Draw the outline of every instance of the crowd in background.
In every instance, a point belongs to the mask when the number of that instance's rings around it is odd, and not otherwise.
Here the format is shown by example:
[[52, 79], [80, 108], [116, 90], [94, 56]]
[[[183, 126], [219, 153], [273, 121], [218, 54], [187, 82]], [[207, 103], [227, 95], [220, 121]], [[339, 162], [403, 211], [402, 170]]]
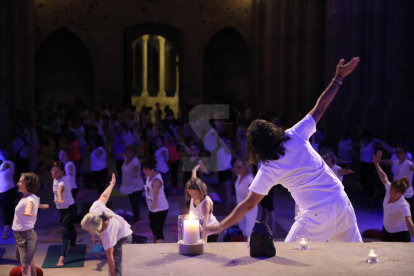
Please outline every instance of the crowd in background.
[[[231, 211], [230, 198], [232, 193], [236, 192], [238, 202], [247, 196], [248, 188], [257, 169], [246, 164], [246, 130], [253, 119], [251, 107], [246, 105], [240, 111], [234, 107], [230, 108], [229, 119], [223, 119], [225, 115], [222, 110], [211, 108], [207, 111], [190, 113], [191, 107], [181, 106], [177, 114], [166, 105], [162, 110], [158, 103], [152, 107], [143, 106], [139, 111], [133, 106], [126, 108], [119, 106], [111, 106], [104, 102], [99, 110], [92, 110], [82, 104], [77, 104], [75, 108], [51, 100], [44, 108], [38, 110], [34, 118], [22, 111], [16, 112], [13, 133], [14, 137], [10, 147], [2, 149], [0, 170], [2, 177], [1, 191], [5, 224], [9, 226], [14, 214], [8, 214], [6, 206], [11, 206], [16, 198], [14, 185], [5, 185], [10, 181], [10, 175], [5, 175], [5, 164], [13, 162], [13, 183], [17, 183], [22, 172], [35, 172], [39, 169], [38, 153], [42, 153], [47, 146], [55, 150], [55, 161], [63, 162], [63, 169], [70, 180], [72, 192], [71, 196], [76, 199], [77, 191], [82, 188], [95, 188], [99, 193], [103, 193], [109, 181], [108, 164], [113, 163], [116, 168], [117, 181], [120, 185], [120, 192], [129, 195], [133, 216], [132, 225], [140, 219], [139, 202], [144, 193], [148, 176], [142, 170], [141, 163], [149, 158], [154, 159], [154, 170], [159, 173], [165, 198], [180, 191], [180, 183], [183, 190], [192, 176], [193, 168], [200, 165], [196, 176], [208, 185], [218, 185], [218, 194], [212, 195], [212, 201], [221, 203], [226, 214]], [[375, 198], [381, 198], [385, 193], [377, 176], [372, 157], [381, 148], [384, 152], [384, 169], [390, 179], [408, 176], [409, 184], [405, 197], [410, 204], [413, 198], [411, 162], [411, 157], [405, 137], [401, 137], [400, 142], [392, 146], [372, 136], [369, 131], [364, 131], [356, 127], [342, 130], [340, 141], [326, 140], [323, 128], [318, 125], [316, 133], [310, 139], [311, 144], [337, 176], [345, 183], [349, 193], [356, 194], [373, 205]], [[274, 232], [274, 215], [273, 196], [275, 189], [280, 193], [284, 189], [280, 185], [272, 188], [268, 195], [262, 200], [262, 219], [269, 215], [270, 224]], [[296, 122], [287, 123], [273, 112], [259, 115], [259, 119], [267, 120], [283, 128]], [[297, 121], [304, 117], [298, 113]], [[58, 167], [55, 163], [47, 168]]]

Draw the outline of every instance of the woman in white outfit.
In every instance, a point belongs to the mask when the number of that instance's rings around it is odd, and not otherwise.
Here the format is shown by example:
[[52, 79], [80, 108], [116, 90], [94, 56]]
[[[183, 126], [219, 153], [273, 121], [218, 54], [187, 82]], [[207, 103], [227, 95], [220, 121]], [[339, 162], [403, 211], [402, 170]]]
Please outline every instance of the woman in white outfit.
[[133, 213], [133, 217], [134, 233], [138, 230], [137, 228], [140, 217], [140, 207], [139, 209], [140, 201], [144, 188], [144, 183], [140, 173], [141, 171], [141, 165], [139, 160], [136, 156], [135, 147], [131, 144], [125, 146], [125, 150], [123, 155], [124, 159], [124, 163], [122, 166], [122, 182], [119, 190], [121, 194], [128, 194], [132, 209]]
[[250, 163], [255, 164], [263, 162], [250, 187], [250, 191], [246, 199], [235, 208], [228, 217], [223, 220], [218, 227], [210, 227], [209, 232], [217, 233], [226, 229], [241, 219], [245, 214], [256, 206], [274, 185], [281, 184], [290, 191], [301, 212], [285, 239], [286, 242], [296, 241], [296, 235], [310, 235], [313, 241], [325, 242], [330, 241], [363, 242], [356, 223], [355, 212], [345, 192], [342, 184], [336, 176], [310, 144], [309, 139], [316, 131], [316, 125], [334, 98], [344, 78], [354, 70], [359, 62], [359, 57], [354, 57], [348, 64], [344, 64], [344, 59], [340, 60], [336, 68], [336, 74], [326, 89], [321, 95], [314, 107], [304, 118], [291, 128], [285, 131], [281, 128], [263, 120], [257, 120], [251, 123], [247, 131], [247, 154]]
[[[186, 202], [190, 202], [190, 210], [194, 215], [198, 216], [202, 215], [204, 218], [204, 223], [203, 228], [212, 226], [219, 225], [219, 223], [216, 218], [213, 214], [213, 202], [207, 194], [207, 187], [205, 183], [201, 179], [197, 178], [197, 171], [201, 165], [197, 165], [193, 170], [193, 174], [191, 179], [186, 183], [185, 188], [185, 198]], [[218, 242], [218, 234], [207, 234], [206, 232], [205, 239], [206, 242]]]
[[62, 225], [61, 234], [62, 238], [61, 255], [57, 266], [63, 266], [65, 258], [67, 253], [67, 249], [74, 251], [76, 250], [76, 241], [77, 235], [76, 230], [74, 225], [76, 213], [75, 202], [72, 195], [71, 190], [71, 185], [69, 179], [64, 174], [65, 170], [65, 166], [63, 162], [59, 161], [53, 163], [52, 172], [53, 184], [54, 202], [56, 203], [56, 207], [60, 212]]
[[122, 276], [122, 244], [132, 244], [132, 233], [130, 225], [120, 216], [115, 214], [113, 211], [106, 207], [106, 204], [116, 183], [116, 179], [115, 174], [112, 174], [112, 179], [109, 186], [105, 190], [97, 201], [94, 202], [89, 211], [81, 221], [82, 228], [90, 233], [94, 238], [97, 234], [105, 250], [107, 257], [110, 276]]
[[142, 168], [143, 172], [147, 177], [145, 187], [145, 191], [146, 199], [149, 211], [150, 226], [153, 233], [155, 243], [164, 243], [164, 238], [163, 229], [168, 212], [169, 205], [164, 192], [164, 185], [163, 180], [160, 173], [155, 170], [156, 162], [153, 158], [149, 158], [142, 164]]
[[[239, 204], [247, 197], [249, 192], [249, 188], [254, 179], [253, 174], [249, 172], [247, 164], [243, 159], [238, 159], [234, 165], [237, 175], [237, 179], [235, 185], [237, 204]], [[247, 213], [238, 223], [245, 237], [250, 237], [253, 228], [256, 220], [258, 211], [258, 207], [256, 205], [252, 210]]]

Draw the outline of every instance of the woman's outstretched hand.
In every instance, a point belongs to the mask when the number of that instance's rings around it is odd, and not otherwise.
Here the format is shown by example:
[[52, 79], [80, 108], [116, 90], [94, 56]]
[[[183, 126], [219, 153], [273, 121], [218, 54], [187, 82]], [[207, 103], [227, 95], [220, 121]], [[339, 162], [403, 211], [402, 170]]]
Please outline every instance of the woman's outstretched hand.
[[380, 149], [373, 157], [373, 162], [375, 165], [379, 163], [382, 157], [382, 152]]
[[109, 184], [114, 186], [116, 183], [116, 177], [114, 173], [112, 174], [112, 178], [110, 182], [111, 183]]
[[345, 60], [343, 59], [340, 60], [336, 68], [336, 74], [341, 75], [339, 76], [345, 77], [348, 75], [355, 69], [359, 62], [359, 57], [353, 57], [348, 63], [344, 65]]

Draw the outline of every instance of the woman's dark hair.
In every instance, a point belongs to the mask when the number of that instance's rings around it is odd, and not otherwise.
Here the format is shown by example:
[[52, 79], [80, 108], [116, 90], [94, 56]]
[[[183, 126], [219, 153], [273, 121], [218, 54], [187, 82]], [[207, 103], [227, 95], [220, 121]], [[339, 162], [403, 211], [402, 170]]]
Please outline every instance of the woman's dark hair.
[[72, 150], [68, 147], [63, 147], [65, 148], [61, 148], [60, 151], [64, 151], [67, 155], [70, 155], [71, 151]]
[[155, 169], [156, 163], [157, 163], [155, 159], [153, 158], [149, 158], [147, 159], [143, 162], [141, 167], [143, 168], [141, 169], [151, 169], [149, 170]]
[[69, 144], [77, 140], [77, 138], [76, 134], [72, 131], [67, 131], [65, 134], [65, 139], [67, 144]]
[[104, 140], [102, 136], [98, 134], [94, 134], [92, 137], [92, 143], [94, 147], [94, 149], [98, 149], [96, 148], [101, 147], [105, 149], [105, 144]]
[[52, 168], [55, 167], [59, 167], [60, 170], [63, 171], [65, 170], [65, 165], [64, 163], [60, 161], [57, 161], [53, 163]]
[[399, 148], [403, 150], [405, 154], [406, 153], [408, 152], [408, 147], [407, 145], [402, 143], [398, 143], [396, 147], [397, 148]]
[[158, 137], [157, 135], [155, 140], [160, 139], [162, 141], [163, 145], [165, 144], [165, 140], [163, 136], [162, 135], [158, 135]]
[[135, 150], [135, 146], [132, 144], [127, 144], [124, 149], [124, 152], [128, 151], [132, 151], [134, 155], [136, 154]]
[[406, 176], [400, 179], [394, 180], [390, 186], [395, 189], [393, 190], [399, 193], [404, 194], [407, 189], [409, 186], [409, 181], [407, 177]]
[[246, 150], [249, 163], [253, 164], [257, 164], [261, 161], [272, 160], [278, 160], [280, 157], [285, 155], [285, 149], [283, 146], [283, 142], [289, 141], [290, 137], [286, 136], [285, 132], [282, 128], [278, 127], [267, 121], [263, 120], [254, 120], [251, 124], [247, 130], [246, 135], [247, 136], [246, 143]]
[[39, 189], [41, 185], [40, 184], [39, 178], [36, 174], [32, 172], [27, 172], [29, 173], [25, 173], [21, 174], [21, 177], [23, 177], [26, 184], [26, 190], [31, 193], [36, 193]]

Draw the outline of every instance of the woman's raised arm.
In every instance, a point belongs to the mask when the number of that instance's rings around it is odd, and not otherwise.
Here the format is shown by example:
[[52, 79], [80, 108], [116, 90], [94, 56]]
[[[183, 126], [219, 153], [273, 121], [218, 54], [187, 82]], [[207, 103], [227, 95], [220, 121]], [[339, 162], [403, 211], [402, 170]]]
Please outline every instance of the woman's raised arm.
[[109, 185], [102, 194], [98, 200], [103, 202], [106, 206], [107, 201], [108, 201], [112, 191], [116, 183], [116, 178], [114, 172], [112, 175], [112, 178]]

